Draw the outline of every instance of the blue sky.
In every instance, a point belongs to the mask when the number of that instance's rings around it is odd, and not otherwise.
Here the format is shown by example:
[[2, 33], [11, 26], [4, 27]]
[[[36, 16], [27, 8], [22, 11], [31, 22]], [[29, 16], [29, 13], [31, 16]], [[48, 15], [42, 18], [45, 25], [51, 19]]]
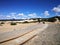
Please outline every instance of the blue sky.
[[13, 19], [11, 18], [19, 19], [30, 18], [34, 18], [38, 17], [43, 18], [51, 17], [56, 15], [60, 15], [60, 0], [0, 0], [0, 19]]

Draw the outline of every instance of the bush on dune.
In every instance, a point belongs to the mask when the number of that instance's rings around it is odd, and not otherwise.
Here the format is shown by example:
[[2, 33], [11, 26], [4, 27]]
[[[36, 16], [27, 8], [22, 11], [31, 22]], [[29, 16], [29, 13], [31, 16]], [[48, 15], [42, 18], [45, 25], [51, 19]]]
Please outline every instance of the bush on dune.
[[16, 25], [18, 23], [12, 22], [11, 21], [11, 25]]
[[4, 24], [4, 22], [1, 22], [0, 24]]
[[25, 23], [30, 23], [28, 21], [24, 21], [26, 22], [22, 22]]

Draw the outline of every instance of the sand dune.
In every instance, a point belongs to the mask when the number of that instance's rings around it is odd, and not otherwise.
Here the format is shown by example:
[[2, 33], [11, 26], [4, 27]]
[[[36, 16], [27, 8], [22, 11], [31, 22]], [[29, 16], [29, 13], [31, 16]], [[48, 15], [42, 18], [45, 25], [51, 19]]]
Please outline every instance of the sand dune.
[[29, 27], [27, 26], [35, 25], [38, 23], [33, 23], [23, 24], [11, 25], [9, 23], [5, 23], [5, 24], [2, 25], [4, 26], [0, 26], [0, 33], [6, 32], [10, 31], [23, 29]]

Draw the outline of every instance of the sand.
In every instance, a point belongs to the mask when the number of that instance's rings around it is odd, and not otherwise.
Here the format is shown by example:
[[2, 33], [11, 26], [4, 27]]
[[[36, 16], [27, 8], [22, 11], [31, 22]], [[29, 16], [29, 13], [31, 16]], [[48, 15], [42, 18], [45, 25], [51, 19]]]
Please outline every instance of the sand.
[[38, 23], [29, 23], [21, 24], [17, 23], [17, 25], [10, 25], [10, 23], [6, 23], [1, 26], [0, 27], [0, 33], [11, 31], [15, 30], [19, 30], [24, 29], [32, 25], [36, 25]]
[[52, 23], [54, 24], [49, 24], [49, 26], [43, 31], [38, 34], [37, 35], [37, 36], [26, 43], [23, 45], [60, 45], [60, 24], [56, 24]]

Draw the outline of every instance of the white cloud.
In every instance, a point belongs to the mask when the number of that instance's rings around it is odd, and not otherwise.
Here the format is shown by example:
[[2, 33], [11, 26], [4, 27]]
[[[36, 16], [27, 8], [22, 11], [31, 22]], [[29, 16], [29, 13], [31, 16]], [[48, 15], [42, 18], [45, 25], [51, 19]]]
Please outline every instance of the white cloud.
[[30, 17], [27, 15], [25, 15], [21, 18], [29, 19]]
[[28, 14], [28, 17], [31, 18], [41, 18], [41, 16], [36, 14], [37, 13], [35, 13]]
[[27, 15], [30, 17], [34, 17], [32, 18], [37, 17], [37, 14], [36, 13], [32, 13]]
[[21, 16], [25, 15], [22, 13], [17, 14], [20, 16]]
[[41, 16], [37, 16], [37, 18], [43, 18]]
[[6, 18], [9, 19], [16, 19], [16, 16], [14, 15], [7, 15]]
[[55, 12], [60, 12], [60, 5], [58, 5], [58, 6], [53, 8], [52, 10]]
[[44, 14], [45, 16], [49, 16], [49, 14], [50, 16], [49, 11], [45, 11]]
[[17, 19], [17, 13], [12, 12], [11, 14], [10, 12], [10, 18], [15, 19]]
[[2, 14], [0, 14], [0, 19], [6, 19], [6, 15]]
[[3, 16], [5, 15], [0, 15], [1, 20], [2, 19], [6, 19], [4, 18], [9, 19], [24, 19], [35, 18], [41, 18], [41, 16], [39, 16], [35, 13], [30, 13], [26, 15], [23, 13], [8, 13], [10, 14]]
[[12, 16], [8, 15], [5, 17], [9, 18]]

